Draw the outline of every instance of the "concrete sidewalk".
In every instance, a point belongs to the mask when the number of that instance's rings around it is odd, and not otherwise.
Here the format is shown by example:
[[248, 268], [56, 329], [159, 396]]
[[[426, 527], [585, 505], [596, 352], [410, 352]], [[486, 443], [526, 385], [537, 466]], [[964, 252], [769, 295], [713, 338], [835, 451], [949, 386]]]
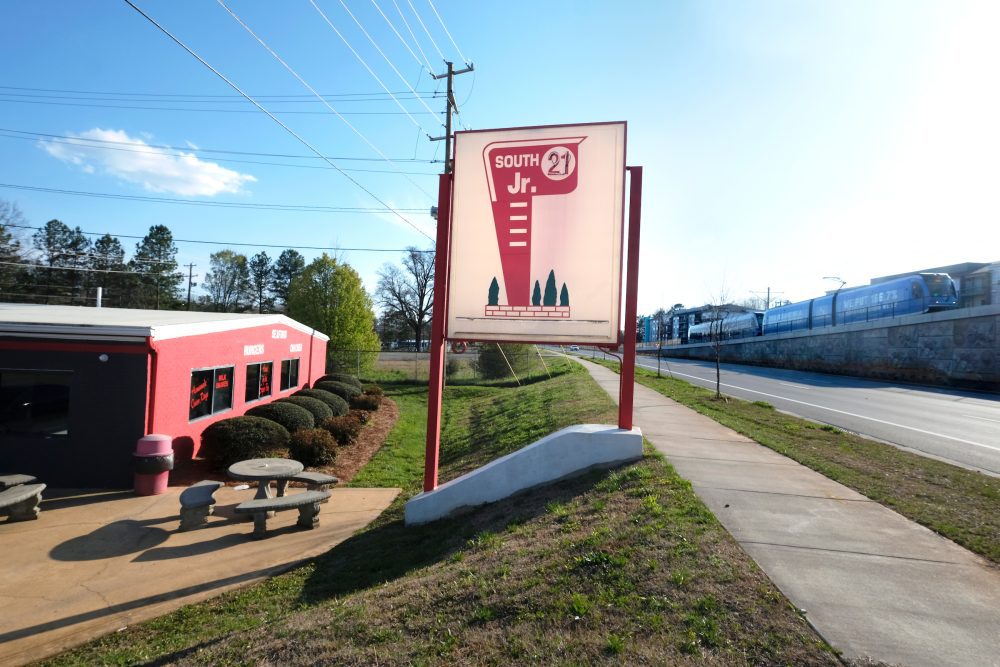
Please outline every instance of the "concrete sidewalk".
[[38, 520], [0, 524], [0, 665], [17, 665], [43, 658], [131, 624], [159, 616], [180, 607], [262, 579], [326, 551], [347, 538], [376, 518], [399, 493], [399, 489], [335, 488], [320, 514], [320, 525], [311, 531], [296, 528], [297, 512], [280, 512], [267, 522], [268, 537], [261, 540], [250, 540], [253, 524], [236, 517], [232, 511], [236, 504], [253, 497], [253, 490], [237, 491], [227, 486], [216, 491], [216, 513], [205, 528], [179, 533], [179, 493], [184, 489], [174, 487], [162, 495], [141, 497], [125, 491], [45, 499]]
[[[643, 386], [635, 384], [634, 422], [648, 439], [693, 486], [697, 494], [760, 567], [832, 646], [850, 660], [868, 657], [898, 666], [1000, 666], [1000, 570], [950, 541], [843, 486]], [[584, 366], [613, 399], [618, 400], [619, 376], [606, 368], [585, 361]]]

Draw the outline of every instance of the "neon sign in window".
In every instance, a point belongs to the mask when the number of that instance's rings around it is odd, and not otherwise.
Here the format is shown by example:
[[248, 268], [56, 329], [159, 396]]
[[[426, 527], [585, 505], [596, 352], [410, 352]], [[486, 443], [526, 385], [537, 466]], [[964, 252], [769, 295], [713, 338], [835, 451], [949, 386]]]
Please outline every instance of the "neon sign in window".
[[264, 362], [246, 365], [247, 373], [245, 393], [245, 401], [248, 402], [254, 401], [264, 397], [270, 396], [272, 392], [272, 362]]
[[234, 366], [193, 370], [191, 376], [191, 381], [189, 393], [189, 420], [193, 420], [232, 408]]

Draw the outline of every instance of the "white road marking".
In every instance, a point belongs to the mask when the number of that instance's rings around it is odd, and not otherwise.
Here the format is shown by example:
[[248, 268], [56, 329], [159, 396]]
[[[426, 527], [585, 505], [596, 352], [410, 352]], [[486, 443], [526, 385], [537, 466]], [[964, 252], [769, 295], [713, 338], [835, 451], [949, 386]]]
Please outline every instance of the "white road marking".
[[511, 234], [525, 234], [527, 233], [527, 229], [525, 228], [513, 228], [509, 230]]
[[964, 414], [961, 416], [977, 419], [979, 419], [996, 423], [1000, 423], [1000, 420], [987, 418], [974, 415], [970, 415]]
[[[892, 422], [832, 408], [785, 397], [725, 383], [720, 385], [739, 390], [820, 409], [840, 414], [917, 432], [934, 437], [938, 437], [963, 443], [996, 451], [1000, 451], [1000, 447], [988, 445], [921, 429]], [[687, 374], [672, 370], [672, 374], [691, 378], [714, 385], [714, 381], [696, 376]], [[652, 367], [638, 364], [647, 368]]]
[[527, 206], [527, 202], [511, 202], [510, 205], [511, 208], [526, 208]]
[[527, 245], [527, 243], [523, 241], [516, 241], [518, 242], [511, 241], [513, 242], [509, 242], [509, 246], [512, 247], [523, 247]]
[[512, 215], [508, 218], [512, 221], [526, 221], [527, 219], [527, 215]]

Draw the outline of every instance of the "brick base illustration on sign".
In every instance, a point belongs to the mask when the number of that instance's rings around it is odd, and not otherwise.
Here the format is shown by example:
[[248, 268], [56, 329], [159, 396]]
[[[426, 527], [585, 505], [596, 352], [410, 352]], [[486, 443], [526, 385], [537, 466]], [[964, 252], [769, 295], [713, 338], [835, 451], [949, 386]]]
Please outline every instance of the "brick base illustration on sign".
[[558, 305], [556, 305], [556, 289], [555, 270], [550, 270], [546, 284], [545, 293], [543, 298], [540, 283], [536, 279], [530, 306], [514, 305], [506, 305], [502, 306], [498, 304], [499, 292], [499, 285], [495, 276], [492, 281], [488, 293], [488, 300], [485, 309], [485, 317], [516, 318], [556, 319], [570, 319], [569, 292], [564, 282], [559, 295]]

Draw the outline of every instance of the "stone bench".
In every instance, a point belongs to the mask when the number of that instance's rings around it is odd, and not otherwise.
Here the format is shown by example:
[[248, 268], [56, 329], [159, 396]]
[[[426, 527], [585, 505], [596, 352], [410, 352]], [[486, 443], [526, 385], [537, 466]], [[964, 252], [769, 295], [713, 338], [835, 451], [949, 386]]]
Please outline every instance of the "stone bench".
[[40, 510], [41, 494], [47, 485], [39, 483], [40, 484], [22, 484], [9, 487], [0, 492], [0, 514], [6, 514], [11, 522], [37, 519]]
[[306, 483], [308, 491], [323, 491], [328, 490], [330, 486], [337, 484], [339, 480], [337, 477], [323, 473], [304, 471], [292, 477], [284, 479], [277, 480], [276, 487], [276, 495], [280, 497], [284, 496], [288, 482], [295, 482]]
[[311, 529], [319, 524], [318, 515], [320, 511], [320, 503], [330, 497], [330, 492], [325, 490], [308, 491], [274, 498], [265, 498], [255, 499], [241, 503], [234, 509], [237, 514], [252, 514], [254, 523], [253, 539], [264, 538], [266, 531], [266, 521], [269, 512], [275, 512], [293, 509], [299, 509], [298, 526]]
[[194, 484], [180, 493], [181, 513], [180, 530], [184, 531], [201, 527], [207, 526], [207, 517], [213, 514], [215, 501], [213, 493], [224, 484], [220, 481], [204, 480]]
[[33, 483], [37, 481], [37, 480], [34, 476], [22, 474], [0, 474], [0, 491], [9, 487]]

